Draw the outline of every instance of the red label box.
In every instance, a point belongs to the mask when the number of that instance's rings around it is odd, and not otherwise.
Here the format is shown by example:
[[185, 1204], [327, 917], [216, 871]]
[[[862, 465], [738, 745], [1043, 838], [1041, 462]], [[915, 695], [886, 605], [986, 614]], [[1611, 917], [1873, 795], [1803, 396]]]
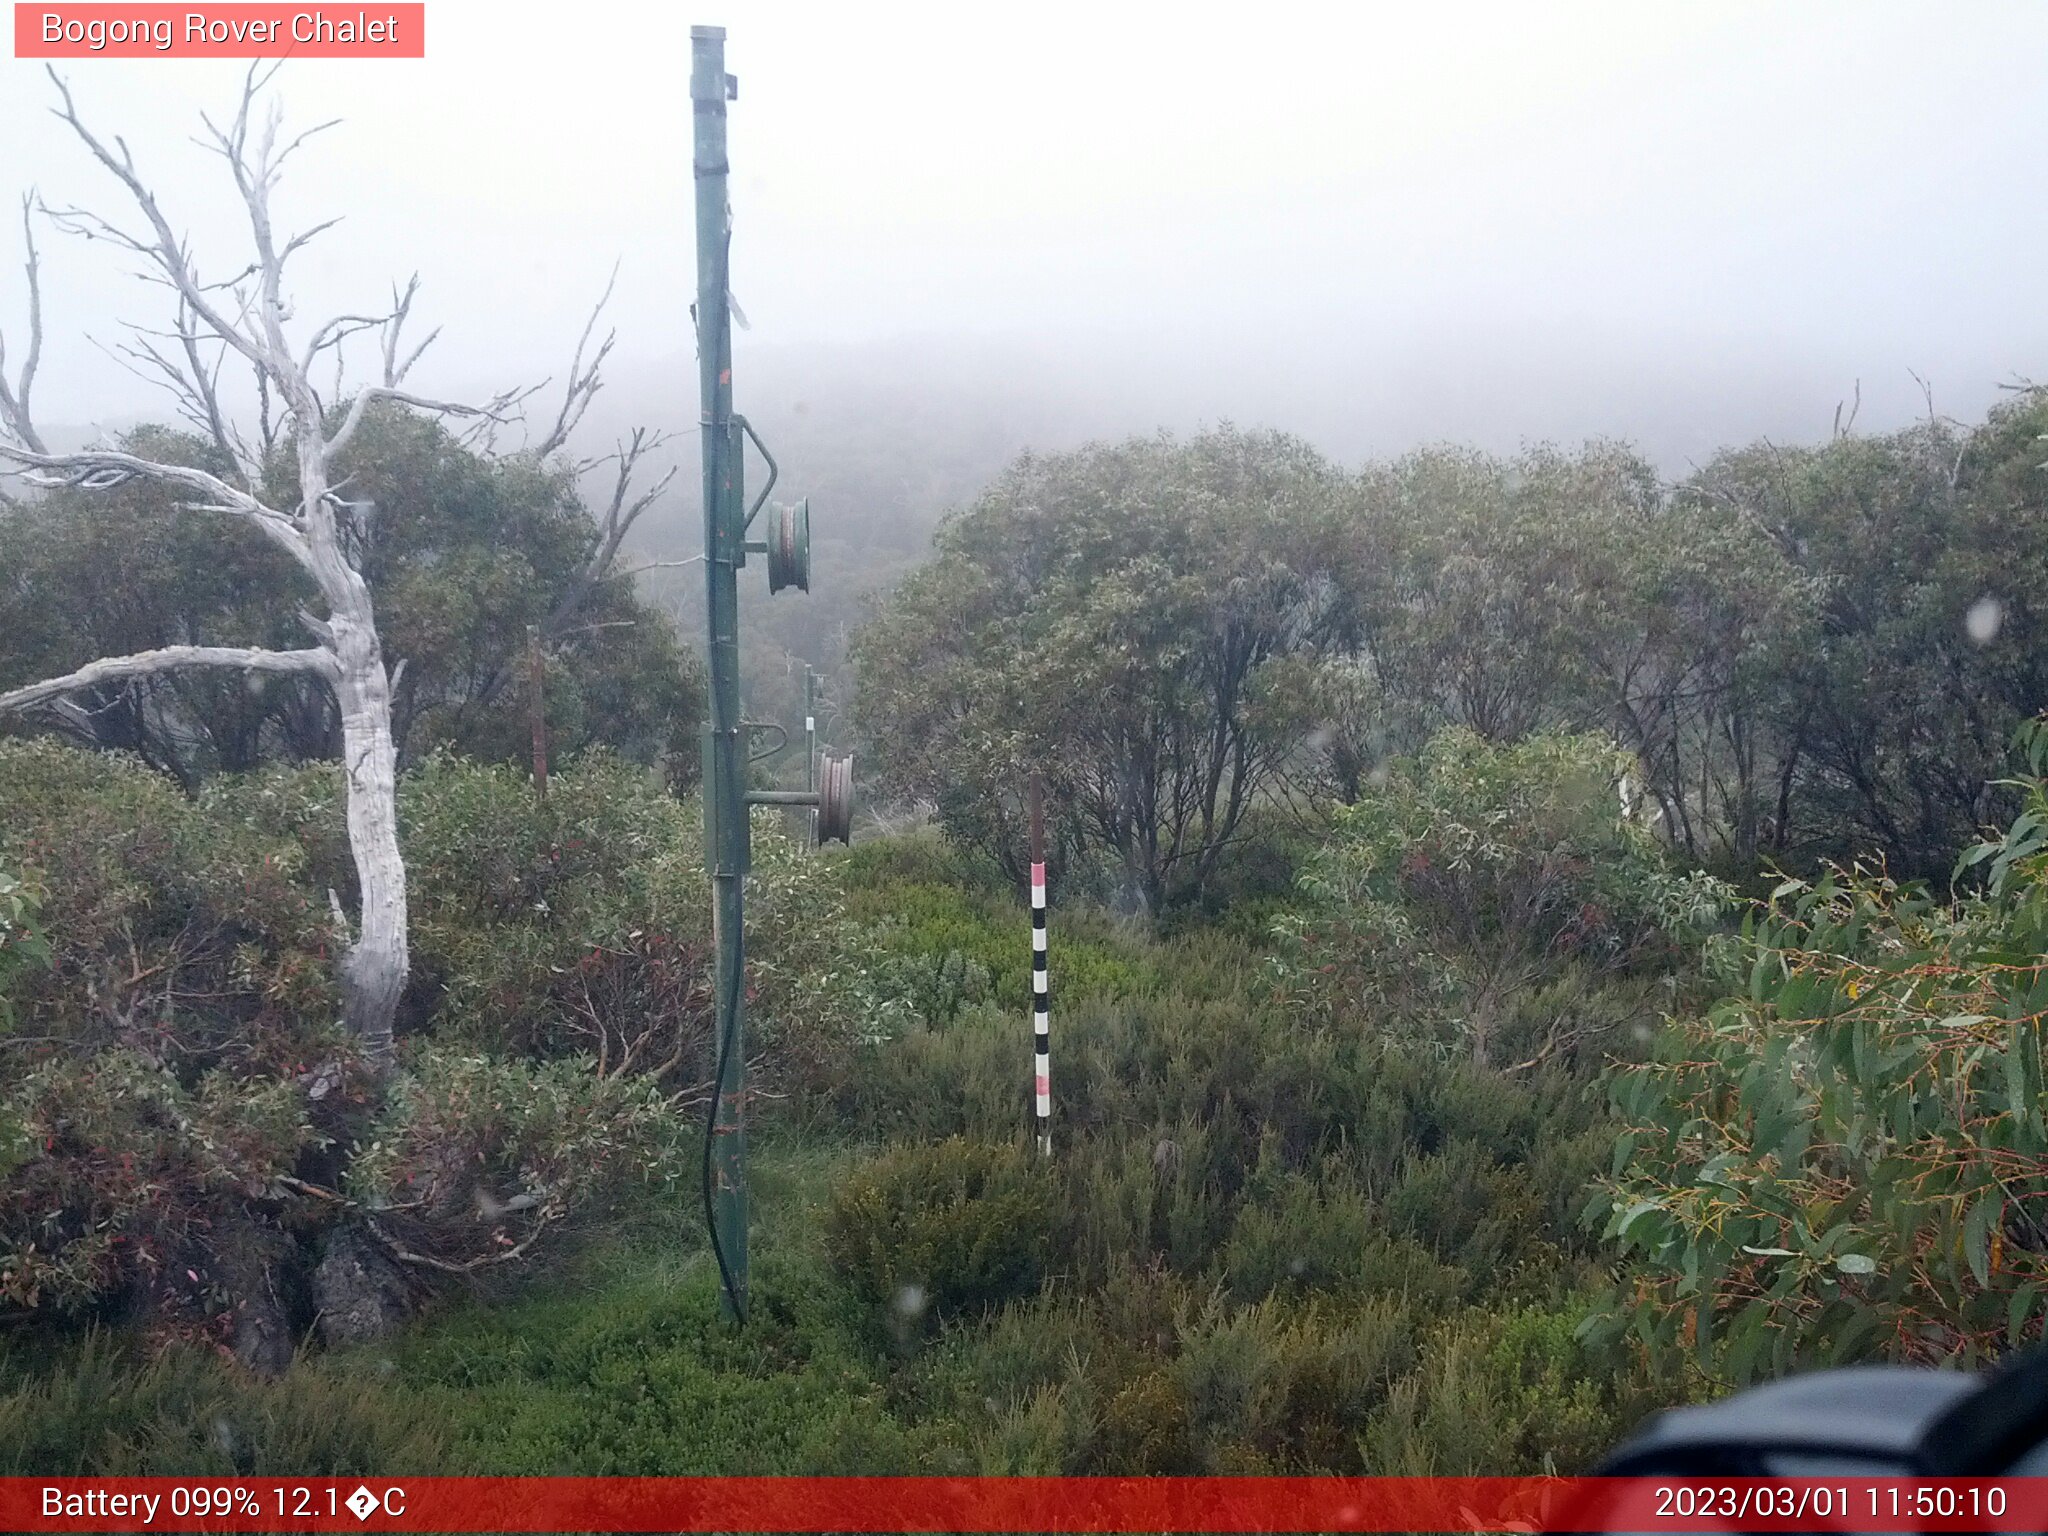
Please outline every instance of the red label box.
[[17, 58], [75, 59], [82, 58], [212, 57], [419, 58], [425, 57], [425, 3], [380, 3], [326, 6], [261, 3], [196, 4], [46, 3], [18, 0], [14, 7], [14, 51]]

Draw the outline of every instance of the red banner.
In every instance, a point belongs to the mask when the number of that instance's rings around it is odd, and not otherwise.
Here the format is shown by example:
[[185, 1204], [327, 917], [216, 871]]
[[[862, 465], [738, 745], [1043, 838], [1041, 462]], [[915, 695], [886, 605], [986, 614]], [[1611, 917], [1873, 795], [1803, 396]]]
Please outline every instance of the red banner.
[[1030, 1532], [1747, 1531], [2040, 1531], [2048, 1528], [2048, 1479], [1312, 1478], [412, 1478], [379, 1476], [360, 1478], [0, 1478], [0, 1527], [9, 1531], [418, 1532]]
[[23, 3], [14, 5], [14, 51], [17, 58], [176, 57], [326, 57], [424, 58], [425, 49], [425, 3], [378, 3], [362, 8], [256, 3], [197, 4]]

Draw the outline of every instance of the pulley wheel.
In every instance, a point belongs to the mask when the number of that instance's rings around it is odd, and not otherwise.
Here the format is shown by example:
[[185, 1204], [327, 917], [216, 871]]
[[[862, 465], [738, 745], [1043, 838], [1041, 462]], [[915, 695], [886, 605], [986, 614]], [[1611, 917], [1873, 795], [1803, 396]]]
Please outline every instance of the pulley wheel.
[[828, 755], [823, 758], [819, 783], [819, 801], [817, 815], [817, 835], [820, 843], [836, 840], [842, 843], [850, 843], [853, 795], [851, 756]]
[[792, 586], [808, 593], [810, 570], [810, 548], [808, 498], [789, 506], [776, 507], [774, 522], [767, 537], [768, 575], [771, 594]]

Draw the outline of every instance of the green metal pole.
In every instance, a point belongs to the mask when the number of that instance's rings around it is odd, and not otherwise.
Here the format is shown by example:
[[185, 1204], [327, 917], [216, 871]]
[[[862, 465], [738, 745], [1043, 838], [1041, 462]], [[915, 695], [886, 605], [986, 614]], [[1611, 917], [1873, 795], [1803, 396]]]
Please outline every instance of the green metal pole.
[[696, 310], [700, 382], [710, 698], [705, 780], [706, 845], [713, 887], [718, 1079], [708, 1160], [708, 1198], [727, 1315], [744, 1322], [747, 1308], [747, 1204], [744, 1174], [743, 881], [748, 861], [749, 822], [745, 799], [738, 646], [737, 570], [744, 558], [744, 532], [732, 407], [731, 344], [728, 268], [729, 230], [726, 104], [736, 85], [725, 73], [723, 28], [692, 27], [692, 76], [698, 292]]

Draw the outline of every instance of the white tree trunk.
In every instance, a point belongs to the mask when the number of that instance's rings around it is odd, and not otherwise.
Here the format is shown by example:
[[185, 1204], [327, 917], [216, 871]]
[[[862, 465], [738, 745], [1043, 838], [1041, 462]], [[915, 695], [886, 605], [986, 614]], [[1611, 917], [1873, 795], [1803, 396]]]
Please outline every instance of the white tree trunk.
[[338, 605], [330, 621], [341, 671], [336, 687], [340, 708], [347, 788], [346, 813], [350, 844], [360, 886], [359, 926], [342, 966], [346, 1022], [361, 1041], [372, 1069], [381, 1074], [391, 1062], [394, 1017], [409, 971], [406, 877], [398, 841], [395, 758], [389, 703], [389, 684], [366, 590], [357, 576], [361, 616], [344, 616]]
[[[329, 608], [323, 637], [337, 664], [335, 686], [341, 720], [347, 827], [360, 890], [357, 928], [341, 966], [346, 1023], [359, 1039], [371, 1070], [380, 1076], [391, 1066], [395, 1015], [409, 974], [406, 875], [399, 845], [396, 806], [396, 756], [391, 721], [391, 691], [367, 581], [343, 554], [329, 469], [341, 440], [360, 420], [362, 395], [335, 439], [327, 437], [315, 396], [301, 371], [286, 384], [300, 473], [301, 519], [307, 546], [306, 564]], [[282, 306], [268, 272], [261, 314], [277, 355], [288, 356], [280, 325]], [[269, 250], [268, 229], [258, 217], [258, 247]]]

